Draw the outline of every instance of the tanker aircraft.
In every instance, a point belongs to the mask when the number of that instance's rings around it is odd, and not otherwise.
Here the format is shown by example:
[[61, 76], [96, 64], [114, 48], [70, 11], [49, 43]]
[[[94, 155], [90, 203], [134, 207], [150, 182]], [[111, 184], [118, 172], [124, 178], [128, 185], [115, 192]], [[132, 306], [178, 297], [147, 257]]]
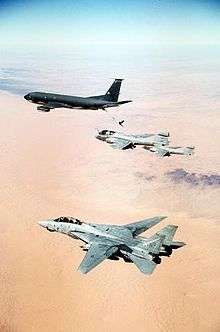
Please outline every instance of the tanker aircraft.
[[43, 112], [49, 112], [53, 109], [59, 108], [80, 109], [85, 109], [96, 110], [100, 109], [105, 110], [106, 108], [119, 106], [123, 104], [131, 102], [131, 100], [119, 101], [118, 100], [119, 95], [122, 81], [122, 79], [116, 79], [113, 83], [106, 93], [106, 94], [102, 95], [86, 97], [82, 97], [67, 95], [51, 93], [43, 92], [30, 92], [23, 97], [28, 101], [39, 105], [36, 109]]

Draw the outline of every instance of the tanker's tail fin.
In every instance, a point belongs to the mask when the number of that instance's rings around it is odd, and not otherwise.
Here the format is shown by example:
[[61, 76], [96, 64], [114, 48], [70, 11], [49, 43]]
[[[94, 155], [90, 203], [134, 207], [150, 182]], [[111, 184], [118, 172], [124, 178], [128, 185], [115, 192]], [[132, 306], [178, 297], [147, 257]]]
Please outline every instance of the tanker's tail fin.
[[106, 93], [104, 97], [105, 100], [113, 102], [117, 102], [118, 100], [118, 96], [119, 98], [120, 91], [122, 80], [123, 79], [115, 79], [113, 83]]

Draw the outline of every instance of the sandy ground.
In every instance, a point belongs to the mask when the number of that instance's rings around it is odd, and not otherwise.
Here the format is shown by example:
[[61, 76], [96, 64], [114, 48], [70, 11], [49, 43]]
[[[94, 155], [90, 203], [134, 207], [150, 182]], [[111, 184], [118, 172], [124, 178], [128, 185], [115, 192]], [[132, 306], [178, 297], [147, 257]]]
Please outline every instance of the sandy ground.
[[[97, 128], [118, 128], [112, 125], [111, 116], [103, 112], [72, 111], [62, 110], [47, 114], [37, 112], [36, 107], [17, 97], [0, 93], [0, 144], [1, 148], [0, 163], [1, 254], [0, 277], [1, 281], [0, 306], [0, 332], [23, 332], [112, 331], [191, 332], [220, 332], [220, 267], [219, 263], [220, 251], [219, 205], [220, 189], [213, 186], [193, 186], [189, 184], [174, 184], [164, 174], [168, 171], [182, 168], [190, 172], [206, 174], [220, 174], [219, 157], [219, 115], [216, 109], [202, 113], [178, 112], [174, 107], [168, 117], [152, 103], [150, 112], [147, 104], [129, 105], [127, 113], [123, 108], [119, 115], [126, 118], [128, 131], [138, 133], [155, 132], [168, 128], [172, 136], [172, 142], [182, 145], [194, 144], [197, 148], [195, 156], [190, 158], [178, 157], [160, 159], [142, 149], [131, 151], [117, 151], [94, 138]], [[157, 215], [170, 216], [147, 234], [150, 234], [169, 223], [180, 225], [175, 238], [186, 242], [187, 246], [173, 254], [171, 258], [165, 258], [151, 277], [144, 276], [131, 264], [106, 261], [87, 275], [82, 275], [76, 270], [84, 254], [79, 247], [79, 243], [59, 234], [50, 233], [38, 226], [37, 221], [63, 215], [68, 215], [90, 221], [121, 224]]]

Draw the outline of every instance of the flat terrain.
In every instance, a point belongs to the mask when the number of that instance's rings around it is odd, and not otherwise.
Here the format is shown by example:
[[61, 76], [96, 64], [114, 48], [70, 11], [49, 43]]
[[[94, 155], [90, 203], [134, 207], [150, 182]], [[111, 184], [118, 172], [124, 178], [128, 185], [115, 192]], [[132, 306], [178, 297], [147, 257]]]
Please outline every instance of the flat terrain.
[[[0, 93], [0, 140], [1, 152], [0, 157], [1, 253], [0, 279], [1, 283], [0, 312], [1, 331], [12, 332], [120, 331], [185, 332], [218, 332], [220, 328], [220, 267], [219, 263], [220, 251], [219, 205], [220, 191], [218, 182], [210, 180], [219, 174], [219, 113], [215, 107], [206, 112], [191, 112], [186, 107], [184, 111], [176, 109], [176, 105], [165, 113], [157, 106], [161, 101], [133, 104], [119, 112], [113, 110], [114, 116], [125, 118], [127, 127], [123, 130], [139, 133], [159, 131], [166, 128], [170, 130], [172, 143], [197, 146], [195, 156], [188, 158], [177, 156], [161, 159], [139, 148], [133, 151], [117, 151], [94, 138], [97, 128], [121, 129], [112, 125], [111, 116], [103, 112], [62, 110], [45, 114], [37, 112], [34, 105], [29, 104], [19, 97]], [[186, 242], [187, 246], [175, 252], [171, 259], [165, 258], [151, 277], [144, 276], [131, 264], [106, 261], [87, 275], [82, 275], [76, 270], [84, 254], [79, 247], [79, 243], [59, 234], [47, 232], [38, 225], [36, 221], [64, 215], [69, 215], [90, 221], [121, 224], [157, 215], [165, 215], [169, 217], [154, 229], [158, 230], [169, 223], [180, 225], [175, 238]], [[208, 175], [209, 185], [202, 180], [202, 175]], [[183, 176], [175, 169], [183, 169], [188, 175]], [[172, 171], [175, 175], [166, 175]]]
[[[0, 271], [0, 332], [97, 332], [101, 331], [152, 332], [220, 332], [220, 264], [220, 227], [219, 223], [220, 207], [220, 165], [219, 150], [220, 134], [219, 128], [220, 90], [220, 48], [197, 47], [192, 48], [129, 50], [106, 50], [66, 52], [12, 52], [0, 53], [0, 89], [6, 91], [0, 93], [0, 185], [1, 232]], [[67, 215], [94, 222], [122, 224], [158, 215], [168, 215], [167, 219], [144, 235], [148, 236], [168, 224], [180, 225], [175, 238], [186, 242], [187, 246], [175, 252], [171, 258], [165, 258], [151, 277], [144, 276], [133, 265], [120, 262], [105, 261], [88, 275], [82, 275], [76, 270], [84, 255], [79, 247], [80, 243], [60, 234], [47, 232], [38, 225], [38, 220]], [[35, 105], [26, 102], [22, 96], [29, 91], [48, 91], [86, 96], [105, 93], [111, 82], [110, 77], [124, 77], [120, 98], [135, 101], [110, 112], [58, 110], [47, 114], [37, 112]], [[113, 150], [109, 145], [95, 139], [96, 128], [122, 130], [133, 133], [158, 132], [167, 128], [171, 135], [171, 144], [183, 146], [196, 145], [195, 155], [191, 157], [174, 156], [162, 159], [140, 148], [130, 151]], [[118, 127], [116, 120], [125, 119], [125, 128]]]

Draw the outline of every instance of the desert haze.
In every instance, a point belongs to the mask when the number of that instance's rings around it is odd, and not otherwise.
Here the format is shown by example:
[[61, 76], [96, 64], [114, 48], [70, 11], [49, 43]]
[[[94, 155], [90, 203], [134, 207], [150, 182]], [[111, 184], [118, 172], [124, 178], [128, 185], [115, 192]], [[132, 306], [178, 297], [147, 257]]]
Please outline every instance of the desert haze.
[[[0, 136], [1, 152], [0, 156], [1, 248], [1, 261], [0, 332], [64, 332], [69, 331], [96, 332], [100, 331], [177, 332], [220, 332], [220, 260], [219, 200], [220, 196], [219, 125], [219, 75], [220, 63], [200, 52], [197, 59], [189, 55], [168, 59], [169, 51], [165, 57], [151, 58], [152, 62], [143, 57], [144, 65], [133, 65], [131, 54], [120, 67], [115, 57], [105, 71], [104, 63], [95, 59], [97, 66], [97, 77], [90, 75], [95, 65], [85, 57], [73, 63], [71, 69], [76, 74], [70, 77], [66, 62], [70, 63], [70, 56], [62, 60], [54, 56], [49, 65], [42, 56], [31, 71], [32, 58], [26, 58], [26, 62], [21, 65], [22, 59], [5, 57], [1, 69], [0, 116]], [[93, 222], [121, 224], [159, 215], [169, 216], [143, 236], [148, 236], [168, 224], [179, 225], [175, 238], [188, 244], [174, 253], [171, 258], [164, 258], [151, 277], [140, 273], [134, 265], [106, 260], [86, 276], [76, 270], [84, 255], [79, 246], [80, 242], [56, 233], [47, 232], [38, 225], [37, 221], [66, 215]], [[127, 97], [133, 99], [133, 103], [107, 113], [100, 111], [58, 110], [47, 113], [36, 112], [36, 105], [28, 103], [22, 98], [22, 93], [29, 92], [28, 79], [32, 78], [30, 90], [43, 90], [85, 95], [92, 95], [106, 90], [111, 81], [106, 78], [119, 71], [127, 79], [123, 82], [121, 99]], [[130, 151], [113, 150], [109, 145], [95, 139], [96, 128], [121, 130], [135, 133], [158, 132], [167, 128], [171, 135], [171, 143], [184, 146], [196, 145], [195, 155], [191, 157], [177, 156], [162, 159], [140, 148]], [[120, 128], [112, 118], [125, 119], [125, 128]], [[54, 80], [57, 71], [62, 80]], [[42, 66], [48, 70], [44, 76]], [[37, 72], [38, 64], [41, 72]]]

